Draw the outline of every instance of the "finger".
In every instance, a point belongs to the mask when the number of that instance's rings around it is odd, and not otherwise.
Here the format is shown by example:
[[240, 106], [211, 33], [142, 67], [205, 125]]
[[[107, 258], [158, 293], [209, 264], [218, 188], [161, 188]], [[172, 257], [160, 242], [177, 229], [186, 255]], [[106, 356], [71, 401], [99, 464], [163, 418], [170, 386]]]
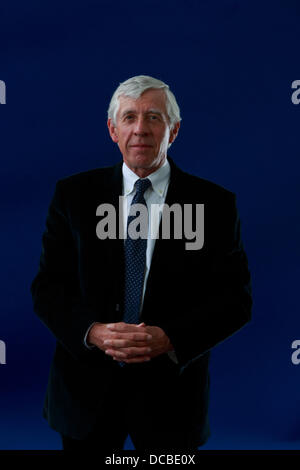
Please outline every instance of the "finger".
[[127, 339], [132, 340], [143, 341], [152, 339], [152, 335], [148, 333], [145, 331], [141, 331], [141, 329], [136, 328], [132, 330], [119, 330], [111, 328], [109, 328], [109, 329], [108, 340], [115, 339]]
[[147, 341], [151, 339], [152, 339], [152, 335], [148, 333], [141, 333], [143, 332], [138, 333], [134, 333], [130, 332], [125, 333], [119, 332], [120, 333], [115, 334], [115, 338], [118, 339], [127, 339], [133, 341]]
[[118, 349], [114, 349], [110, 347], [110, 348], [106, 349], [105, 352], [107, 354], [123, 360], [124, 359], [130, 359], [136, 356], [149, 355], [147, 354], [151, 353], [151, 348], [147, 347], [143, 348], [138, 348], [134, 347]]
[[[120, 340], [124, 341], [137, 342], [148, 342], [152, 339], [152, 335], [151, 335], [147, 333], [122, 333], [112, 332], [110, 336], [104, 340], [104, 344], [113, 344], [113, 341]], [[123, 345], [126, 346], [126, 344]]]
[[107, 328], [112, 331], [125, 332], [133, 332], [141, 328], [141, 324], [131, 324], [123, 322], [118, 322], [116, 323], [110, 323], [106, 325]]
[[112, 356], [117, 359], [120, 360], [127, 359], [127, 354], [124, 353], [118, 350], [111, 349], [107, 349], [106, 351], [105, 349], [105, 354]]
[[120, 348], [139, 347], [147, 347], [149, 342], [142, 339], [135, 339], [137, 340], [131, 339], [107, 339], [103, 341], [104, 346], [110, 346], [114, 348]]
[[118, 350], [119, 353], [125, 354], [128, 359], [132, 358], [136, 356], [149, 355], [150, 352], [151, 354], [152, 349], [148, 347], [130, 347], [128, 348], [123, 348]]

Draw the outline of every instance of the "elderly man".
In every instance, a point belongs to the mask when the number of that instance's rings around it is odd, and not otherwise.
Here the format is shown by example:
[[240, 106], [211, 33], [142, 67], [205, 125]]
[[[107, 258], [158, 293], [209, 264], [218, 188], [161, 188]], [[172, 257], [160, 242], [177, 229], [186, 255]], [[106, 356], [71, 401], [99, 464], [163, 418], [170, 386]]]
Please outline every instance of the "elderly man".
[[[122, 450], [128, 432], [137, 450], [166, 450], [195, 449], [206, 442], [209, 435], [208, 412], [209, 375], [208, 368], [210, 349], [245, 325], [250, 320], [252, 303], [247, 259], [241, 242], [239, 221], [233, 193], [215, 184], [181, 171], [167, 154], [168, 148], [177, 137], [181, 121], [179, 108], [173, 94], [165, 83], [149, 76], [138, 76], [121, 83], [112, 97], [108, 112], [108, 127], [111, 138], [119, 147], [123, 160], [115, 166], [88, 171], [58, 181], [47, 219], [39, 271], [31, 286], [36, 313], [56, 337], [57, 343], [49, 378], [44, 414], [52, 428], [61, 433], [64, 450]], [[161, 228], [165, 211], [157, 211], [156, 232], [149, 222], [146, 235], [133, 236], [130, 223], [141, 230], [142, 218], [137, 222], [138, 214], [145, 213], [151, 222], [151, 207], [169, 207], [169, 215], [174, 207], [193, 208], [190, 217], [200, 208], [204, 208], [203, 244], [187, 245], [187, 231], [178, 230], [178, 218], [164, 237]], [[116, 210], [116, 229], [99, 234], [98, 225], [108, 203]]]

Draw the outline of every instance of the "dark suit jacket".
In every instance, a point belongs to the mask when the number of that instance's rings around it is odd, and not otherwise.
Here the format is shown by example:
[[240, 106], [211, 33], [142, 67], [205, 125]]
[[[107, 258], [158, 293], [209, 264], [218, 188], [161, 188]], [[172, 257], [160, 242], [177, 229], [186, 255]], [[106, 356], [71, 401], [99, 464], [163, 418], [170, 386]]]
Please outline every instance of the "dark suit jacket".
[[[118, 199], [122, 192], [122, 162], [112, 167], [97, 169], [71, 176], [58, 182], [48, 213], [39, 270], [31, 288], [36, 313], [56, 337], [57, 344], [50, 373], [44, 411], [50, 425], [59, 432], [77, 438], [85, 437], [110, 401], [112, 384], [120, 369], [116, 361], [97, 348], [90, 350], [82, 342], [88, 328], [95, 320], [103, 323], [122, 321], [123, 275], [123, 240], [113, 239], [99, 240], [96, 235], [96, 224], [100, 221], [95, 212], [99, 204], [110, 203], [118, 207]], [[186, 239], [156, 239], [141, 318], [146, 324], [161, 327], [171, 339], [179, 362], [178, 366], [164, 353], [147, 363], [127, 365], [138, 374], [143, 371], [152, 376], [157, 388], [168, 390], [175, 400], [176, 407], [194, 428], [200, 446], [209, 434], [207, 417], [208, 399], [208, 366], [210, 349], [238, 330], [250, 320], [252, 304], [247, 260], [240, 237], [240, 226], [234, 194], [215, 184], [183, 172], [170, 159], [171, 177], [165, 204], [204, 204], [204, 247], [197, 251], [185, 250]], [[176, 376], [176, 385], [169, 379]]]

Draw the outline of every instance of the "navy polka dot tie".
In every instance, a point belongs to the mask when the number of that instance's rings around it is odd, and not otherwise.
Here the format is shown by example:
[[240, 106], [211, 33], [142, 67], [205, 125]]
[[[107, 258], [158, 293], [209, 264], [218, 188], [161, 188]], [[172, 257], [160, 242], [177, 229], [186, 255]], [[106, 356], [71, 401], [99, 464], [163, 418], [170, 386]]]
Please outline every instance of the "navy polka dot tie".
[[[130, 237], [129, 234], [128, 227], [135, 218], [139, 216], [139, 211], [134, 215], [129, 214], [127, 224], [127, 236], [124, 247], [125, 261], [125, 282], [124, 305], [124, 310], [123, 321], [132, 324], [138, 324], [142, 297], [146, 262], [147, 238], [140, 237], [135, 239]], [[147, 207], [144, 197], [144, 192], [151, 186], [151, 182], [148, 178], [137, 180], [135, 184], [136, 193], [132, 201], [131, 207], [135, 204], [142, 204]], [[120, 366], [123, 366], [127, 363], [119, 362]]]

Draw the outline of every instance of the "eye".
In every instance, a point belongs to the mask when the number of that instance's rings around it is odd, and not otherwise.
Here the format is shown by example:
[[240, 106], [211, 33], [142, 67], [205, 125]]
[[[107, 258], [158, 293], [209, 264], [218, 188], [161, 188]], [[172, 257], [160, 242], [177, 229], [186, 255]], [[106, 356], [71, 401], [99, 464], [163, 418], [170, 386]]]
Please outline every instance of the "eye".
[[133, 119], [133, 115], [127, 115], [126, 117], [125, 115], [125, 120], [129, 120]]
[[150, 119], [152, 120], [156, 120], [159, 118], [155, 115], [150, 115]]

